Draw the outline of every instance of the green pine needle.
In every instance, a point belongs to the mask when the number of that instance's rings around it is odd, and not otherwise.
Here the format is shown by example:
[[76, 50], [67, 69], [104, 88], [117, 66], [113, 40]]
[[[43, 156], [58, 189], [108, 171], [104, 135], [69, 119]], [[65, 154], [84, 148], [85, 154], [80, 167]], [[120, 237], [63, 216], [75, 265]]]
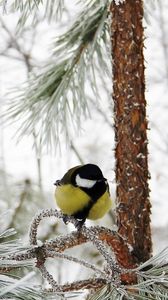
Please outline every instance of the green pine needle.
[[41, 300], [62, 299], [62, 298], [61, 294], [59, 297], [58, 293], [47, 293], [43, 291], [41, 286], [39, 285], [34, 285], [34, 279], [32, 283], [32, 278], [35, 277], [35, 272], [31, 272], [22, 278], [20, 278], [12, 276], [0, 275], [0, 299], [5, 299], [26, 300]]
[[86, 93], [86, 88], [87, 78], [89, 78], [90, 84], [94, 94], [98, 95], [96, 85], [97, 85], [94, 66], [95, 62], [99, 67], [100, 72], [104, 72], [103, 76], [109, 72], [110, 59], [108, 66], [106, 62], [107, 58], [106, 46], [107, 40], [109, 41], [109, 34], [107, 22], [109, 0], [101, 1], [87, 1], [84, 9], [72, 26], [68, 31], [57, 39], [54, 45], [54, 53], [51, 61], [36, 76], [31, 78], [29, 83], [23, 88], [16, 100], [10, 101], [9, 107], [6, 113], [7, 117], [13, 120], [21, 120], [20, 136], [32, 134], [36, 126], [37, 134], [41, 144], [53, 147], [59, 142], [59, 135], [63, 132], [67, 139], [70, 138], [71, 132], [74, 128], [79, 131], [81, 125], [81, 121], [83, 117], [89, 116], [89, 112]]
[[[107, 285], [102, 288], [89, 298], [89, 300], [106, 300], [104, 299], [117, 300], [125, 299], [132, 300], [164, 300], [168, 299], [168, 248], [165, 248], [162, 252], [156, 255], [143, 264], [139, 267], [132, 271], [137, 274], [138, 283], [129, 286], [125, 285], [117, 286], [113, 284]], [[144, 270], [145, 267], [145, 272]]]
[[26, 23], [27, 19], [31, 16], [35, 18], [38, 11], [41, 7], [44, 7], [43, 12], [44, 17], [45, 17], [49, 20], [61, 18], [62, 14], [64, 10], [64, 0], [46, 0], [48, 1], [40, 0], [11, 0], [13, 1], [7, 0], [1, 0], [0, 2], [0, 6], [4, 7], [3, 8], [3, 11], [8, 13], [10, 12], [14, 12], [16, 11], [20, 13], [18, 24], [20, 28]]

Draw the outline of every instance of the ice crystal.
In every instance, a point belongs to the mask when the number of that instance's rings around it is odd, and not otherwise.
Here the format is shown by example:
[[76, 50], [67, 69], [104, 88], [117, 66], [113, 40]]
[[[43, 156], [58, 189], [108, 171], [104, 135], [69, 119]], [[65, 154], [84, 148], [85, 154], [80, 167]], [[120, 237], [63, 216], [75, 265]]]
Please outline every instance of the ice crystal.
[[125, 1], [126, 0], [114, 0], [116, 5], [123, 4]]

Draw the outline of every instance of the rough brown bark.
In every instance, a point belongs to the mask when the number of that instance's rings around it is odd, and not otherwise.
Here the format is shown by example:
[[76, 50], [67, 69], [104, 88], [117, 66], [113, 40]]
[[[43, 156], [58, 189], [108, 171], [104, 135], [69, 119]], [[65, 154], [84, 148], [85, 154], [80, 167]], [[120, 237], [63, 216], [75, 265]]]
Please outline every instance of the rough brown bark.
[[150, 213], [149, 190], [148, 181], [149, 175], [148, 171], [147, 142], [147, 136], [146, 132], [147, 128], [145, 92], [144, 73], [143, 40], [144, 40], [142, 20], [143, 18], [143, 0], [127, 0], [122, 4], [117, 6], [112, 0], [111, 9], [112, 17], [111, 34], [113, 65], [113, 92], [115, 123], [115, 134], [116, 146], [115, 150], [116, 164], [117, 200], [117, 216], [118, 230], [121, 235], [126, 238], [132, 249], [132, 255], [136, 263], [140, 263], [147, 260], [151, 256], [152, 242], [151, 244]]

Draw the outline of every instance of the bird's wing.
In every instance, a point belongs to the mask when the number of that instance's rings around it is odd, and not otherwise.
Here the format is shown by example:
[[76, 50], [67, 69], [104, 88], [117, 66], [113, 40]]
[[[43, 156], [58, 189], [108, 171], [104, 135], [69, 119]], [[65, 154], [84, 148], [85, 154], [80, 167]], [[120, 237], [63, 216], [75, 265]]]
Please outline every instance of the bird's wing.
[[81, 167], [81, 165], [77, 165], [79, 166], [76, 166], [68, 170], [60, 181], [60, 184], [66, 184], [71, 183], [72, 174], [73, 174], [75, 170]]
[[110, 196], [110, 191], [108, 182], [106, 183], [107, 185], [107, 191]]

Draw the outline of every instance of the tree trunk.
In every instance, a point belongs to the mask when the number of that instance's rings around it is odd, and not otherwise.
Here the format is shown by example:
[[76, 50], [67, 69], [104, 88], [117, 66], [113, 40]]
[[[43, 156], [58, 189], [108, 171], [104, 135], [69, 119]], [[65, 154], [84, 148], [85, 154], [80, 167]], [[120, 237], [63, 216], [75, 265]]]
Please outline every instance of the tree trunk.
[[147, 134], [146, 106], [145, 95], [144, 69], [143, 43], [144, 39], [142, 22], [143, 16], [143, 0], [126, 0], [123, 4], [117, 5], [112, 0], [111, 9], [112, 15], [111, 34], [113, 65], [113, 94], [115, 121], [115, 138], [116, 142], [115, 153], [116, 162], [117, 202], [117, 221], [119, 233], [127, 240], [131, 247], [134, 260], [138, 264], [147, 260], [151, 255], [152, 248], [150, 224], [150, 209], [148, 180], [149, 176], [148, 167]]

